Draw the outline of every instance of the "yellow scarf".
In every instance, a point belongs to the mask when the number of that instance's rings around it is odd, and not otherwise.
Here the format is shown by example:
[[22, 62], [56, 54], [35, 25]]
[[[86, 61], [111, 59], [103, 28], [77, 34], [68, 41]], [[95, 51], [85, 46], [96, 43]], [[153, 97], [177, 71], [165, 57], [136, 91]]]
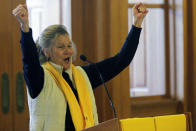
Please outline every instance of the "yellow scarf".
[[[72, 118], [76, 131], [80, 131], [81, 130], [95, 125], [93, 117], [93, 113], [92, 104], [91, 100], [90, 93], [86, 84], [85, 78], [83, 76], [77, 68], [73, 65], [71, 65], [72, 70], [73, 74], [73, 78], [75, 82], [75, 83], [79, 98], [79, 104], [71, 88], [68, 83], [67, 83], [59, 72], [57, 72], [55, 68], [48, 62], [47, 62], [42, 65], [46, 68], [59, 86], [63, 92], [67, 100], [69, 105], [70, 111]], [[68, 126], [70, 125], [65, 125]]]

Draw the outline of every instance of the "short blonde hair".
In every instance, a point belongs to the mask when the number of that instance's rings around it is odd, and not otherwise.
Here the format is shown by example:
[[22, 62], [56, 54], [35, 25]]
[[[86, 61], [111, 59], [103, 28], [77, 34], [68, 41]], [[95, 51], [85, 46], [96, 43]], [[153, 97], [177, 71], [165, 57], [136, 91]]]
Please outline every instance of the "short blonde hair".
[[[48, 59], [45, 55], [43, 51], [43, 49], [47, 49], [48, 50], [54, 42], [55, 40], [58, 36], [63, 35], [65, 34], [69, 36], [69, 32], [68, 34], [66, 27], [63, 25], [50, 25], [52, 26], [47, 27], [40, 35], [37, 41], [36, 42], [37, 49], [39, 57], [39, 60], [42, 65], [44, 63], [49, 60]], [[72, 44], [74, 52], [74, 60], [76, 56], [76, 47], [74, 43], [72, 41]]]

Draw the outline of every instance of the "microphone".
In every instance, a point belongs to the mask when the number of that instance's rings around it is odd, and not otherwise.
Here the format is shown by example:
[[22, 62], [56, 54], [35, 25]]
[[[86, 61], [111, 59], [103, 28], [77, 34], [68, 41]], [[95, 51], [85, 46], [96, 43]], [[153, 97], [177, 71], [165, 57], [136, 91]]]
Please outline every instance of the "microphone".
[[[80, 59], [85, 62], [86, 61], [91, 64], [93, 64], [93, 62], [89, 61], [85, 55], [80, 55]], [[97, 70], [97, 67], [96, 68]], [[99, 72], [99, 71], [98, 70], [98, 72]]]
[[102, 75], [98, 69], [97, 65], [96, 64], [96, 63], [89, 61], [85, 55], [80, 55], [80, 59], [85, 62], [85, 61], [91, 64], [94, 64], [96, 69], [99, 74], [101, 81], [104, 86], [105, 90], [107, 94], [108, 99], [109, 99], [111, 107], [112, 107], [113, 113], [114, 118], [117, 118], [115, 107], [114, 108], [113, 102], [110, 95], [108, 90], [106, 86], [103, 78]]

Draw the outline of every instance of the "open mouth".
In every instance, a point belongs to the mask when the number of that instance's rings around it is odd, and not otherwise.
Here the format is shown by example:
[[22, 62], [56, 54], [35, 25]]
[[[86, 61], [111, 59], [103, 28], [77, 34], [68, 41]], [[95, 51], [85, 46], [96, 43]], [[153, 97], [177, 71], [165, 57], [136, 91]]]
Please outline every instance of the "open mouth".
[[70, 61], [70, 58], [68, 58], [70, 57], [66, 58], [63, 60], [67, 63], [71, 62]]

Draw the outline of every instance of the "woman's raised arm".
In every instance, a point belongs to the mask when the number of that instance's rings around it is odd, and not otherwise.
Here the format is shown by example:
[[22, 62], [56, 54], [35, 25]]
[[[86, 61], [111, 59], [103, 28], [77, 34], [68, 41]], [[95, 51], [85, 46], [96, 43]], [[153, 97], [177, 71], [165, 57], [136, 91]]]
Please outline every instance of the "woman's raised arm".
[[21, 28], [23, 32], [29, 32], [29, 25], [28, 16], [28, 12], [27, 5], [25, 4], [19, 4], [12, 12], [13, 15], [16, 16], [17, 19], [21, 25]]
[[29, 27], [28, 14], [27, 6], [24, 4], [19, 4], [12, 12], [19, 22], [21, 26], [21, 41], [20, 39], [22, 55], [23, 66], [24, 76], [26, 83], [28, 87], [29, 93], [30, 94], [32, 98], [36, 98], [42, 90], [44, 81], [44, 73], [43, 69], [40, 64], [39, 57], [35, 43], [32, 37], [32, 31]]

